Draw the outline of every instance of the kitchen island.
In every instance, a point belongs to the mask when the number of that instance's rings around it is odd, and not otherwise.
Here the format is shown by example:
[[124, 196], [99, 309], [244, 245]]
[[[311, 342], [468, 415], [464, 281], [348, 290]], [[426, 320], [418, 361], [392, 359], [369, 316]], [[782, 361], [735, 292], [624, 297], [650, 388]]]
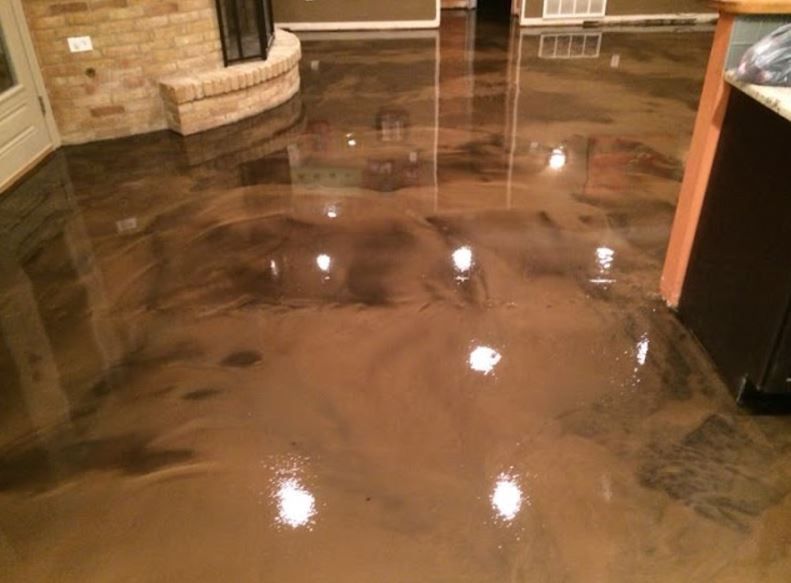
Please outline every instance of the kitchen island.
[[791, 1], [716, 1], [720, 14], [675, 217], [661, 282], [662, 296], [705, 347], [738, 400], [745, 403], [771, 395], [791, 394], [791, 88], [762, 87], [739, 81], [731, 71], [748, 47], [775, 28], [791, 21]]

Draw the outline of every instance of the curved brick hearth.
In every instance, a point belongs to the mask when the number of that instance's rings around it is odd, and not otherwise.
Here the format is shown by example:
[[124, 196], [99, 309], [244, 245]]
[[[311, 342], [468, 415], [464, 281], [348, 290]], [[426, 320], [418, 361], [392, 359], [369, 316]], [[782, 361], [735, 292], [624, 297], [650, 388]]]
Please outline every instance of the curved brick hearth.
[[184, 73], [160, 79], [161, 94], [165, 105], [167, 123], [170, 129], [183, 135], [187, 135], [235, 122], [273, 108], [285, 102], [298, 92], [300, 84], [298, 63], [301, 57], [300, 41], [295, 35], [283, 30], [277, 30], [267, 60], [234, 65], [223, 69], [192, 74]]

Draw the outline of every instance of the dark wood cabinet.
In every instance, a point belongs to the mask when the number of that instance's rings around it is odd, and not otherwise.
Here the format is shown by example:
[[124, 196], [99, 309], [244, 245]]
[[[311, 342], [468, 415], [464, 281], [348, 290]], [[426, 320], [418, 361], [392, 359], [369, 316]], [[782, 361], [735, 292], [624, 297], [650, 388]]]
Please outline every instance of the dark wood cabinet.
[[679, 306], [679, 316], [704, 345], [726, 381], [737, 394], [744, 390], [763, 393], [791, 393], [791, 323], [788, 318], [791, 307], [791, 122], [738, 90], [732, 89]]

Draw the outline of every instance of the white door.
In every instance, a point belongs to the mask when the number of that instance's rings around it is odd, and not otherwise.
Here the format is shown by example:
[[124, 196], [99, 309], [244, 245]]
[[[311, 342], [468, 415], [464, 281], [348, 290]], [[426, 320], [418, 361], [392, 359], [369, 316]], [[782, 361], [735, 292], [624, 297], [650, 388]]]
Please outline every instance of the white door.
[[57, 136], [53, 125], [46, 112], [48, 108], [37, 67], [36, 61], [27, 31], [20, 0], [0, 0], [0, 191], [6, 188], [39, 161], [56, 146]]

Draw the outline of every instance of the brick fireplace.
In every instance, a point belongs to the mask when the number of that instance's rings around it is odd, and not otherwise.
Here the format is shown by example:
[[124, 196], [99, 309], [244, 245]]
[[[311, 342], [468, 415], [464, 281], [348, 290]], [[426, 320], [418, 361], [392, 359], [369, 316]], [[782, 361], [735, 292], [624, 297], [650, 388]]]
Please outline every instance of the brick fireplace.
[[[269, 68], [252, 67], [250, 83], [243, 87], [239, 74], [231, 72], [227, 85], [223, 81], [225, 69], [215, 0], [25, 0], [24, 7], [57, 124], [64, 143], [79, 143], [143, 133], [170, 127], [178, 131], [167, 112], [167, 90], [160, 90], [160, 81], [208, 75], [209, 97], [220, 97], [219, 86], [234, 88], [236, 78], [239, 84], [241, 111], [229, 112], [230, 92], [223, 90], [224, 100], [195, 106], [216, 113], [217, 126], [254, 113], [258, 108], [278, 102], [271, 91], [265, 99], [262, 88], [252, 88], [288, 73], [290, 83], [278, 80], [286, 96], [298, 90], [298, 73], [285, 71], [275, 76]], [[69, 53], [67, 37], [91, 35], [94, 49], [88, 52]], [[296, 63], [293, 56], [280, 62]]]
[[184, 72], [161, 80], [161, 88], [169, 128], [184, 136], [238, 121], [273, 108], [287, 101], [298, 92], [300, 84], [298, 63], [301, 57], [300, 41], [296, 36], [283, 30], [276, 30], [267, 61], [257, 60], [205, 72]]

